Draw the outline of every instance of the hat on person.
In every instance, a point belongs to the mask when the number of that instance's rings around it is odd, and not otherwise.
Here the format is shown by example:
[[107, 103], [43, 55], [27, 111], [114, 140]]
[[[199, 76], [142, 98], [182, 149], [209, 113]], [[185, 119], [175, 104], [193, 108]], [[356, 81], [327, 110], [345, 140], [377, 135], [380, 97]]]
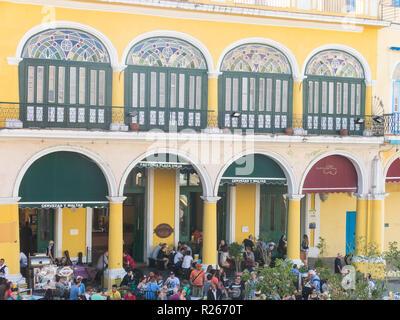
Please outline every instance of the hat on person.
[[172, 271], [171, 270], [170, 275], [176, 274]]

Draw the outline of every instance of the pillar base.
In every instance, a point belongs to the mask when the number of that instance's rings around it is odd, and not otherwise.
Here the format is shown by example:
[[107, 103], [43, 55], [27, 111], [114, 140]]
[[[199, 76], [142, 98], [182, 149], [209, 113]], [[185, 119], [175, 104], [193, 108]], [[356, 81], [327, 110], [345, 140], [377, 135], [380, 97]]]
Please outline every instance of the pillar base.
[[8, 274], [7, 279], [11, 281], [14, 285], [14, 283], [21, 284], [26, 284], [26, 279], [21, 275], [23, 274], [19, 273], [17, 274]]
[[282, 263], [285, 264], [290, 261], [291, 262], [294, 264], [296, 264], [299, 268], [305, 265], [304, 264], [300, 259], [287, 259]]
[[104, 287], [108, 289], [111, 289], [112, 285], [116, 284], [119, 285], [126, 273], [126, 271], [122, 268], [120, 269], [107, 269], [104, 273]]

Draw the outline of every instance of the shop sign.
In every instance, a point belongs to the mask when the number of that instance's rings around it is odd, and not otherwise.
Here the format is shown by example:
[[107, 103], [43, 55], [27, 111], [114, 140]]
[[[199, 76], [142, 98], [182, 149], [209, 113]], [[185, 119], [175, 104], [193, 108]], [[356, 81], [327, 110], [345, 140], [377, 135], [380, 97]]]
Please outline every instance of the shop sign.
[[222, 178], [222, 183], [244, 184], [258, 184], [277, 183], [282, 183], [286, 182], [286, 179], [266, 178]]
[[154, 229], [154, 233], [160, 238], [168, 238], [174, 231], [174, 229], [168, 224], [162, 223], [164, 224], [160, 224]]
[[83, 203], [67, 203], [69, 204], [63, 203], [53, 203], [49, 204], [43, 204], [42, 203], [41, 208], [79, 208], [83, 207]]

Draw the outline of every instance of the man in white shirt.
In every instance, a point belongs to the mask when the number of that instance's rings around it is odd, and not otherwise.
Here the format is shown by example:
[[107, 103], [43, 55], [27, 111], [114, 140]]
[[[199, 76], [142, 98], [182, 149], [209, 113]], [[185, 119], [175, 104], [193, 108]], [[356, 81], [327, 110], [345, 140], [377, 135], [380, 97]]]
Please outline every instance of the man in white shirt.
[[189, 251], [186, 251], [186, 254], [183, 259], [182, 268], [185, 269], [190, 269], [191, 265], [193, 261], [193, 257], [191, 256]]
[[7, 279], [8, 275], [8, 268], [5, 264], [5, 259], [3, 258], [1, 259], [0, 260], [0, 283], [2, 283]]
[[174, 289], [179, 287], [180, 285], [180, 280], [176, 277], [175, 276], [174, 272], [171, 272], [169, 277], [167, 279], [165, 283], [167, 285], [168, 291], [169, 291], [171, 295]]

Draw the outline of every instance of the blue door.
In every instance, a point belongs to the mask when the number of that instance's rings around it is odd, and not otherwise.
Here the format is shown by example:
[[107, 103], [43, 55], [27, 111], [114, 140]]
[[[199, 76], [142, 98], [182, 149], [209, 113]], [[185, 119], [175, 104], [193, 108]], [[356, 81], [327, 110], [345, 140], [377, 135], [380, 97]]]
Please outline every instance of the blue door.
[[353, 253], [354, 253], [355, 243], [355, 239], [356, 219], [356, 212], [347, 212], [346, 215], [346, 254]]

